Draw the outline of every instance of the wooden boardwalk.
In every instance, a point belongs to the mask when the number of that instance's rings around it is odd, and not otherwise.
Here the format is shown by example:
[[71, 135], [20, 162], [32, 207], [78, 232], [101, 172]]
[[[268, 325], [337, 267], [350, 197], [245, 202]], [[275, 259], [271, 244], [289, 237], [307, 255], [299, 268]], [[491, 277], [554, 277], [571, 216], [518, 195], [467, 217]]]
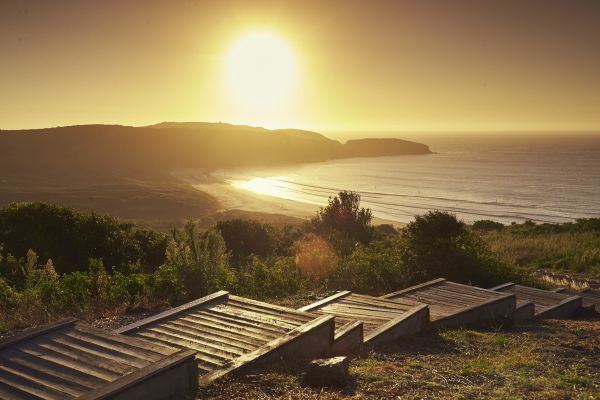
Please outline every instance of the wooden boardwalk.
[[69, 319], [40, 328], [29, 330], [0, 342], [0, 400], [54, 400], [71, 399], [154, 400], [170, 398], [184, 398], [194, 393], [197, 385], [194, 353], [190, 351], [179, 351], [138, 339], [125, 337], [90, 327], [73, 319]]
[[428, 304], [432, 328], [436, 329], [445, 328], [452, 328], [475, 325], [483, 325], [511, 320], [516, 306], [516, 295], [502, 293], [467, 285], [450, 282], [441, 278], [382, 296], [383, 299], [398, 301], [405, 301], [410, 300]]
[[137, 337], [174, 349], [190, 349], [196, 352], [200, 382], [205, 383], [232, 372], [260, 362], [275, 361], [288, 356], [295, 360], [299, 358], [311, 358], [327, 352], [331, 348], [334, 338], [334, 318], [290, 309], [231, 295], [227, 292], [221, 291], [127, 326], [115, 331], [133, 337]]
[[427, 305], [408, 299], [397, 301], [385, 300], [375, 297], [360, 295], [347, 291], [342, 291], [322, 300], [300, 308], [301, 311], [313, 312], [335, 316], [336, 326], [336, 341], [333, 346], [336, 352], [343, 353], [346, 346], [338, 344], [339, 339], [337, 333], [347, 328], [348, 324], [354, 324], [358, 326], [359, 321], [363, 323], [363, 343], [374, 344], [395, 340], [403, 336], [413, 335], [425, 329], [429, 321], [429, 313]]
[[587, 309], [595, 311], [600, 313], [600, 290], [590, 288], [586, 288], [581, 290], [574, 293], [582, 298], [582, 306]]
[[507, 283], [490, 289], [492, 290], [505, 293], [511, 293], [517, 296], [517, 301], [521, 304], [527, 301], [535, 303], [535, 318], [565, 318], [570, 316], [582, 306], [582, 301], [581, 297], [545, 290], [519, 285], [512, 283]]

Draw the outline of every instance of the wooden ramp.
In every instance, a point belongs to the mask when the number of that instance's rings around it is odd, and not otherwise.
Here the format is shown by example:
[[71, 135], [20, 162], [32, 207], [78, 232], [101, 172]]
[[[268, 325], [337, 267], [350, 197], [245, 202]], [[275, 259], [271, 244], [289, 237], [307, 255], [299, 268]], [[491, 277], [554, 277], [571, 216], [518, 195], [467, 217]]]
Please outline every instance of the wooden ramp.
[[[336, 326], [336, 339], [338, 339], [337, 331], [342, 331], [350, 324], [363, 323], [364, 336], [363, 343], [376, 344], [395, 340], [401, 337], [412, 335], [421, 331], [427, 326], [429, 319], [429, 313], [427, 305], [411, 300], [391, 301], [369, 296], [360, 295], [347, 291], [343, 291], [317, 302], [300, 308], [301, 311], [314, 312], [322, 314], [335, 316]], [[344, 353], [339, 347], [346, 348], [335, 341], [334, 348], [338, 353]], [[355, 340], [354, 344], [361, 344]]]
[[454, 328], [473, 325], [483, 325], [511, 320], [516, 306], [516, 295], [499, 293], [494, 291], [448, 281], [441, 278], [382, 296], [385, 300], [404, 301], [410, 300], [423, 303], [428, 305], [431, 321], [431, 327], [435, 329], [448, 328]]
[[572, 295], [579, 295], [582, 299], [582, 307], [588, 310], [594, 311], [600, 314], [600, 290], [588, 287], [580, 290], [572, 290], [565, 288], [561, 288], [552, 291], [559, 293]]
[[174, 349], [190, 349], [195, 351], [198, 363], [199, 381], [204, 384], [231, 372], [262, 362], [276, 361], [289, 356], [293, 360], [314, 357], [327, 352], [333, 343], [334, 335], [334, 321], [332, 316], [322, 316], [231, 295], [224, 290], [183, 305], [122, 328], [115, 332], [140, 338]]
[[512, 283], [507, 283], [490, 289], [492, 290], [505, 293], [511, 293], [517, 296], [517, 301], [521, 304], [529, 300], [535, 304], [535, 318], [566, 318], [572, 315], [578, 309], [582, 306], [582, 301], [581, 297], [519, 285]]
[[588, 287], [574, 293], [582, 298], [582, 306], [587, 309], [600, 313], [600, 290], [594, 289]]
[[96, 329], [73, 319], [69, 319], [39, 328], [30, 330], [0, 342], [0, 400], [75, 399], [148, 400], [185, 399], [195, 395], [197, 370], [193, 352], [176, 350], [134, 338], [130, 338]]

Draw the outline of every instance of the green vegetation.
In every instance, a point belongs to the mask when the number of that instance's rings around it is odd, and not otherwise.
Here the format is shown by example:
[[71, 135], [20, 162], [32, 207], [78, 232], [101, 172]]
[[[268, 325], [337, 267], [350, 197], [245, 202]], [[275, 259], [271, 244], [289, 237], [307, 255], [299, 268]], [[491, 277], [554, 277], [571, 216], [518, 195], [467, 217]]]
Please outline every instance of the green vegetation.
[[275, 301], [316, 291], [325, 292], [335, 289], [352, 290], [369, 294], [380, 294], [440, 276], [460, 282], [489, 286], [507, 281], [526, 282], [528, 277], [493, 255], [479, 236], [452, 215], [436, 211], [419, 216], [404, 229], [397, 231], [388, 227], [377, 229], [371, 225], [371, 211], [360, 207], [360, 196], [350, 192], [341, 192], [319, 211], [315, 218], [301, 226], [278, 227], [254, 221], [237, 219], [218, 223], [211, 229], [202, 230], [193, 222], [166, 235], [124, 224], [108, 217], [82, 214], [70, 209], [38, 203], [16, 204], [0, 211], [0, 268], [0, 315], [6, 328], [44, 322], [71, 314], [91, 317], [122, 312], [129, 309], [176, 305], [222, 289], [244, 296]]
[[581, 219], [571, 223], [557, 224], [535, 224], [531, 221], [521, 224], [514, 224], [495, 231], [490, 231], [483, 234], [483, 239], [493, 253], [505, 262], [529, 269], [537, 269], [541, 268], [570, 273], [580, 274], [587, 277], [596, 276], [600, 273], [600, 218], [591, 218], [589, 219]]

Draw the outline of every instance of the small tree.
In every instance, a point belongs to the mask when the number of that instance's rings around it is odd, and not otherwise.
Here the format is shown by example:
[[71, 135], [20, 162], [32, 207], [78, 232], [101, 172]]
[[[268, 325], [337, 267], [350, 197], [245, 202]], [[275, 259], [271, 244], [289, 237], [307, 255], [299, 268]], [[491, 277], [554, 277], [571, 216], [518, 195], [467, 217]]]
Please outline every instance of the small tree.
[[342, 233], [353, 240], [365, 243], [369, 242], [372, 236], [372, 226], [371, 228], [372, 213], [370, 209], [360, 208], [360, 195], [354, 192], [348, 191], [341, 191], [337, 196], [330, 198], [327, 206], [319, 209], [313, 223], [319, 231], [329, 231], [333, 230]]
[[253, 255], [264, 257], [268, 256], [272, 250], [274, 246], [272, 234], [269, 226], [254, 220], [234, 219], [233, 220], [221, 221], [217, 223], [216, 227], [225, 241], [226, 247], [231, 252], [233, 264], [238, 267]]

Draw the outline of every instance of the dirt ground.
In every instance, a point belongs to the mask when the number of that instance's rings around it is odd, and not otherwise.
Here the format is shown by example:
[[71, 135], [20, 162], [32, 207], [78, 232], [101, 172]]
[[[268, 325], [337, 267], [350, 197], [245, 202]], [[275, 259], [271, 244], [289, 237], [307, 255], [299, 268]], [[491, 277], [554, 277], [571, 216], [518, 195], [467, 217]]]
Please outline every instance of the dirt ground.
[[343, 388], [312, 388], [303, 383], [302, 369], [297, 366], [284, 366], [277, 371], [254, 371], [247, 376], [227, 378], [198, 390], [198, 399], [533, 399], [600, 399], [600, 317], [590, 317], [566, 321], [552, 320], [532, 323], [524, 326], [491, 330], [450, 330], [417, 337], [386, 347], [366, 350], [351, 361], [352, 380]]

